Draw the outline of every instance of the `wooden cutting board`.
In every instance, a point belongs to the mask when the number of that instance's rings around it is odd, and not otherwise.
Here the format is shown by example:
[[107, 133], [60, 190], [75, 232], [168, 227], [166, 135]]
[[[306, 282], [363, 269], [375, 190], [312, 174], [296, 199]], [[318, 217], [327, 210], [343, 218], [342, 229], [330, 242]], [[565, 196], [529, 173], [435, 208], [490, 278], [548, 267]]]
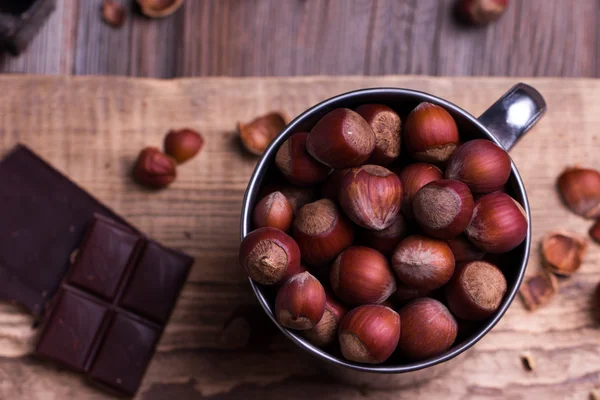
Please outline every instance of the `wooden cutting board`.
[[[291, 117], [320, 101], [337, 94], [359, 88], [388, 86], [418, 89], [446, 98], [477, 116], [518, 80], [510, 78], [435, 78], [411, 76], [362, 77], [252, 78], [209, 78], [166, 81], [101, 77], [65, 78], [33, 76], [1, 76], [0, 81], [0, 144], [3, 154], [18, 142], [25, 143], [73, 180], [157, 240], [182, 249], [196, 257], [195, 266], [138, 395], [142, 399], [271, 399], [290, 398], [357, 399], [507, 398], [584, 399], [595, 388], [600, 389], [600, 322], [592, 316], [590, 298], [594, 286], [600, 279], [600, 246], [591, 244], [581, 272], [561, 282], [559, 295], [546, 307], [529, 314], [517, 299], [501, 322], [474, 349], [464, 363], [437, 380], [400, 391], [374, 391], [338, 384], [318, 372], [314, 359], [302, 353], [280, 336], [265, 348], [238, 348], [244, 341], [239, 320], [223, 334], [223, 326], [238, 306], [256, 304], [238, 264], [239, 214], [243, 192], [257, 159], [240, 151], [234, 124], [271, 110], [281, 110]], [[531, 203], [534, 250], [545, 232], [555, 228], [570, 229], [585, 235], [590, 223], [573, 215], [562, 206], [554, 188], [555, 178], [565, 166], [576, 164], [600, 168], [600, 80], [523, 79], [538, 89], [548, 102], [548, 113], [511, 153], [523, 177]], [[102, 399], [110, 396], [86, 385], [80, 377], [30, 355], [36, 335], [30, 318], [12, 306], [0, 304], [0, 399]], [[167, 191], [151, 192], [134, 185], [128, 173], [139, 150], [146, 145], [160, 146], [166, 130], [187, 126], [200, 130], [207, 142], [200, 156], [180, 168], [177, 180]], [[537, 362], [534, 372], [523, 369], [519, 356], [528, 351]], [[528, 275], [540, 268], [539, 254], [533, 250]]]

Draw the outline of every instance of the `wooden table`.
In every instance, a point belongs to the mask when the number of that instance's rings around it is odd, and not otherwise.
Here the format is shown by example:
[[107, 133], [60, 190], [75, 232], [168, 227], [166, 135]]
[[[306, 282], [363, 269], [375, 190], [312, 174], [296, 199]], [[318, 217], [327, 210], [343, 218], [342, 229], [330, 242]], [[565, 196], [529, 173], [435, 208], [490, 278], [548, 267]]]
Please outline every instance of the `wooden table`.
[[[25, 54], [17, 58], [0, 57], [0, 71], [64, 75], [118, 75], [167, 78], [186, 76], [378, 75], [389, 74], [528, 76], [565, 76], [600, 77], [600, 6], [597, 0], [514, 0], [500, 21], [485, 28], [469, 28], [458, 25], [452, 17], [452, 0], [190, 0], [175, 14], [163, 20], [150, 20], [134, 14], [121, 29], [114, 29], [102, 22], [99, 11], [101, 0], [59, 0], [57, 9]], [[118, 0], [130, 4], [134, 0]]]

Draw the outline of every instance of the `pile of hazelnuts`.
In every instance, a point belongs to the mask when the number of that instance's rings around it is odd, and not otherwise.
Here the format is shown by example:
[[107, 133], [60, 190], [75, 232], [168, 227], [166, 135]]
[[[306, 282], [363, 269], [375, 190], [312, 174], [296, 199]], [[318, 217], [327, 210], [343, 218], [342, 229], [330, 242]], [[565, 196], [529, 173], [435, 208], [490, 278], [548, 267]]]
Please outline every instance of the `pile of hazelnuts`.
[[275, 318], [286, 328], [301, 331], [308, 341], [335, 354], [338, 348], [345, 359], [360, 363], [379, 364], [394, 355], [394, 360], [422, 360], [442, 354], [455, 343], [461, 322], [484, 321], [498, 310], [507, 291], [507, 282], [501, 269], [488, 256], [509, 252], [524, 242], [528, 227], [527, 216], [521, 205], [504, 191], [511, 171], [511, 161], [505, 150], [488, 140], [478, 139], [462, 142], [456, 122], [444, 108], [430, 103], [420, 103], [404, 118], [388, 106], [377, 104], [362, 105], [354, 110], [339, 107], [322, 117], [310, 131], [293, 134], [278, 150], [274, 164], [286, 182], [266, 185], [253, 211], [253, 230], [244, 239], [240, 248], [240, 262], [251, 279], [262, 285], [272, 285], [277, 291], [274, 303]]

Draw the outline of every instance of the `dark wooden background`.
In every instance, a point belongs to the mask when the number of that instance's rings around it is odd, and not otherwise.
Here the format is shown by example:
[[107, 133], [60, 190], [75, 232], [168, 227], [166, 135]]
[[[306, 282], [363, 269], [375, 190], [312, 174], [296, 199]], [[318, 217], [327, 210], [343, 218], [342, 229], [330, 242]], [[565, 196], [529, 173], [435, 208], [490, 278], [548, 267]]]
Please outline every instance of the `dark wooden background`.
[[[393, 74], [600, 77], [600, 0], [514, 0], [501, 20], [485, 28], [470, 28], [457, 24], [452, 15], [454, 0], [188, 0], [177, 13], [163, 20], [150, 20], [132, 12], [122, 29], [110, 28], [100, 18], [100, 0], [58, 0], [58, 8], [25, 53], [16, 58], [0, 54], [0, 72], [76, 75], [98, 74], [169, 78], [183, 76], [228, 76]], [[134, 0], [119, 0], [130, 6]]]

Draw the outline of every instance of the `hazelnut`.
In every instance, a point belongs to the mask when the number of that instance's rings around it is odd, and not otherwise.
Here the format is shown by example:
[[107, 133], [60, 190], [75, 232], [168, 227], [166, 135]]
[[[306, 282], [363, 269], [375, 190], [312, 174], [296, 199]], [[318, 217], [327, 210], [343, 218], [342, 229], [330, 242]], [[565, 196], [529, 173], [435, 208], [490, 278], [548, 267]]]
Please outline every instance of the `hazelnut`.
[[352, 305], [379, 304], [385, 301], [396, 289], [396, 282], [388, 261], [382, 254], [371, 248], [360, 246], [355, 246], [343, 251], [336, 259], [331, 267], [330, 282], [333, 290], [337, 297], [347, 304]]
[[394, 249], [401, 240], [408, 236], [409, 230], [408, 226], [404, 218], [400, 213], [396, 217], [388, 227], [382, 230], [371, 230], [363, 229], [361, 232], [361, 240], [363, 244], [376, 250], [388, 257], [392, 254]]
[[425, 163], [414, 163], [403, 168], [398, 175], [401, 181], [403, 190], [402, 213], [408, 218], [413, 218], [413, 198], [422, 187], [431, 182], [438, 180], [443, 179], [443, 173], [439, 168], [431, 164]]
[[459, 141], [459, 137], [458, 128], [453, 118], [444, 108], [430, 103], [425, 102], [418, 105], [409, 115], [406, 121], [404, 132], [404, 142], [409, 153], [412, 157], [418, 160], [435, 163], [444, 163], [452, 154], [458, 145]]
[[337, 338], [338, 327], [346, 311], [345, 307], [336, 300], [331, 294], [326, 292], [325, 310], [323, 316], [314, 328], [304, 331], [304, 337], [315, 346], [322, 348], [331, 345]]
[[259, 117], [246, 124], [238, 122], [237, 127], [243, 146], [251, 153], [257, 155], [262, 155], [271, 142], [282, 132], [286, 125], [286, 121], [282, 114], [276, 112], [272, 112]]
[[393, 353], [398, 345], [401, 329], [401, 320], [398, 313], [387, 307], [379, 305], [363, 305], [352, 310], [343, 317], [339, 327], [339, 340], [342, 353], [345, 358], [351, 361], [372, 364], [377, 364], [386, 361]]
[[306, 330], [314, 328], [324, 315], [326, 296], [324, 289], [320, 282], [308, 272], [303, 272], [293, 276], [286, 282], [282, 285], [277, 294], [275, 302], [275, 314], [279, 322], [284, 326], [291, 329], [302, 330]]
[[259, 201], [256, 205], [253, 212], [253, 220], [254, 228], [269, 227], [273, 227], [281, 230], [287, 232], [291, 227], [293, 219], [293, 210], [291, 205], [285, 196], [281, 192], [277, 191], [268, 195]]
[[342, 179], [339, 197], [340, 205], [350, 219], [357, 224], [368, 229], [381, 230], [390, 226], [400, 211], [402, 196], [402, 187], [399, 178], [386, 168], [374, 165], [366, 165], [359, 168], [353, 168]]
[[296, 240], [300, 248], [303, 261], [314, 267], [320, 267], [331, 263], [342, 251], [351, 246], [354, 238], [354, 232], [351, 224], [330, 199], [322, 199], [315, 202], [304, 205], [298, 212], [293, 224], [293, 236]]
[[151, 188], [163, 188], [171, 184], [176, 179], [176, 163], [173, 159], [156, 148], [152, 147], [147, 147], [141, 151], [138, 157], [133, 170], [133, 177], [138, 183]]
[[185, 129], [176, 130], [172, 130], [165, 136], [164, 145], [165, 152], [175, 159], [180, 164], [192, 158], [200, 152], [204, 144], [204, 139], [199, 133], [186, 127]]
[[346, 169], [334, 170], [326, 179], [321, 186], [321, 193], [323, 198], [328, 198], [334, 201], [338, 199], [342, 180], [343, 178], [350, 170], [349, 168]]
[[519, 289], [519, 293], [526, 309], [533, 311], [549, 302], [558, 291], [558, 282], [556, 277], [553, 274], [543, 271], [535, 275], [526, 279]]
[[162, 18], [170, 15], [177, 11], [183, 3], [183, 0], [137, 0], [140, 7], [142, 13], [148, 17], [155, 18]]
[[413, 204], [413, 210], [415, 218], [422, 230], [428, 235], [436, 238], [449, 239], [456, 237], [462, 233], [470, 222], [473, 213], [474, 203], [473, 197], [467, 185], [457, 180], [446, 179], [431, 182], [421, 188], [414, 197]]
[[398, 114], [390, 108], [381, 104], [365, 104], [354, 110], [365, 119], [375, 134], [375, 148], [366, 163], [385, 166], [389, 165], [400, 156], [401, 144], [401, 120]]
[[356, 167], [364, 164], [375, 148], [375, 135], [369, 125], [358, 113], [346, 108], [339, 108], [328, 113], [318, 121], [311, 131], [306, 142], [306, 146], [309, 153], [320, 162], [332, 168], [337, 169]]
[[578, 271], [582, 263], [582, 261], [587, 249], [587, 243], [584, 238], [574, 233], [565, 231], [549, 232], [543, 239], [541, 246], [544, 265], [549, 271], [558, 275], [569, 276]]
[[447, 242], [453, 253], [456, 263], [482, 260], [486, 253], [475, 246], [463, 235], [454, 238], [447, 241]]
[[250, 278], [259, 283], [266, 285], [272, 285], [283, 281], [301, 271], [300, 258], [301, 260], [300, 250], [294, 240], [282, 231], [278, 229], [270, 227], [263, 227], [255, 230], [249, 233], [242, 241], [239, 252], [239, 261]]
[[449, 311], [443, 304], [436, 300], [429, 298], [423, 298], [414, 300], [403, 307], [398, 311], [402, 324], [402, 328], [398, 345], [398, 349], [409, 358], [413, 360], [420, 360], [436, 356], [448, 350], [452, 345], [456, 338], [458, 330], [457, 322]]
[[453, 179], [462, 181], [475, 193], [489, 193], [500, 189], [507, 183], [511, 170], [511, 161], [506, 151], [489, 140], [479, 139], [466, 142], [457, 149], [450, 158], [446, 170], [445, 175], [447, 179]]
[[284, 176], [293, 184], [301, 186], [313, 185], [324, 180], [331, 172], [331, 168], [328, 167], [315, 160], [306, 150], [306, 140], [309, 134], [305, 132], [294, 134], [283, 143], [276, 154], [275, 163]]
[[459, 0], [457, 4], [457, 11], [462, 20], [469, 23], [479, 25], [484, 25], [499, 19], [504, 12], [508, 4], [508, 0]]
[[102, 15], [105, 22], [110, 25], [114, 27], [120, 27], [124, 24], [126, 17], [126, 11], [124, 7], [117, 3], [113, 0], [104, 0], [102, 4]]
[[445, 241], [430, 238], [418, 235], [412, 235], [401, 241], [394, 251], [392, 258], [392, 266], [396, 275], [401, 282], [409, 286], [422, 290], [432, 290], [440, 287], [447, 283], [454, 273], [455, 263], [454, 257], [450, 248]]
[[585, 218], [595, 218], [600, 217], [600, 173], [592, 169], [577, 168], [567, 168], [559, 177], [557, 181], [558, 189], [563, 200], [566, 205], [572, 212]]
[[502, 301], [507, 290], [507, 283], [505, 278], [501, 271], [494, 265], [490, 263], [482, 261], [473, 261], [458, 267], [456, 272], [447, 286], [447, 304], [451, 311], [458, 317], [467, 320], [483, 320], [489, 317], [499, 308]]
[[472, 218], [465, 231], [467, 238], [479, 248], [484, 251], [492, 253], [505, 253], [517, 247], [525, 240], [528, 229], [527, 215], [521, 205], [505, 193], [495, 192], [486, 195], [478, 199], [475, 204]]

